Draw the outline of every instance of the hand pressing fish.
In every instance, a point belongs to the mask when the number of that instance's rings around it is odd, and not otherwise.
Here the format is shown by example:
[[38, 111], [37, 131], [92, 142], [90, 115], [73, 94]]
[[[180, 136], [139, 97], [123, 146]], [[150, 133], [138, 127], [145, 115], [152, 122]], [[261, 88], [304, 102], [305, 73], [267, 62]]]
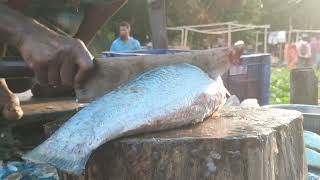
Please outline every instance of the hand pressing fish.
[[36, 148], [24, 156], [24, 159], [39, 163], [48, 163], [60, 169], [79, 176], [85, 168], [86, 163], [93, 151], [103, 144], [109, 141], [120, 137], [142, 133], [175, 128], [190, 124], [198, 123], [210, 116], [224, 104], [226, 91], [220, 76], [215, 80], [210, 79], [208, 75], [200, 69], [192, 65], [186, 64], [176, 64], [151, 70], [141, 75], [127, 84], [107, 94], [90, 104], [75, 115], [67, 122], [47, 140]]

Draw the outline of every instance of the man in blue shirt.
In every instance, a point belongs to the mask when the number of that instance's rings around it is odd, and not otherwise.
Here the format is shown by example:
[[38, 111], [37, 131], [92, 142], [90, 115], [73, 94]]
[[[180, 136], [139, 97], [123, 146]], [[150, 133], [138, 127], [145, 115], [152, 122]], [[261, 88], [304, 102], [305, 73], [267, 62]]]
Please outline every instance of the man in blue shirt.
[[141, 46], [138, 40], [137, 40], [132, 37], [130, 37], [130, 30], [131, 28], [129, 23], [127, 22], [121, 22], [120, 25], [120, 32], [119, 35], [121, 36], [114, 41], [113, 42], [111, 46], [110, 51], [117, 52], [124, 52], [129, 51], [140, 50], [141, 48]]

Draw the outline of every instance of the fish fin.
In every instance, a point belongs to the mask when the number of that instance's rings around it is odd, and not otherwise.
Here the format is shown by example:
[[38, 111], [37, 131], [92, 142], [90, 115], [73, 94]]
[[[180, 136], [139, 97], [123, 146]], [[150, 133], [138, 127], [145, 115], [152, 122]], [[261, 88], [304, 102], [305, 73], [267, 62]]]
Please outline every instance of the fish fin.
[[29, 152], [21, 158], [23, 159], [34, 163], [47, 164], [51, 165], [57, 168], [58, 169], [74, 175], [80, 176], [84, 169], [85, 169], [86, 163], [88, 161], [89, 157], [84, 157], [75, 159], [69, 158], [71, 159], [59, 158], [60, 157], [64, 157], [66, 156], [48, 154], [43, 152], [40, 147], [37, 148]]

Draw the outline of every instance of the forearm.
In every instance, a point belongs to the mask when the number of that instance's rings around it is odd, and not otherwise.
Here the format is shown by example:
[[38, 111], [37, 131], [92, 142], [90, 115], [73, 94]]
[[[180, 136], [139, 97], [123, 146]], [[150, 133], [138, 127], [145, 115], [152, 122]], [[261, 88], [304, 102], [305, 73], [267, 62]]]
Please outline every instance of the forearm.
[[120, 0], [110, 3], [103, 3], [90, 6], [86, 11], [85, 16], [75, 36], [75, 38], [79, 38], [80, 39], [87, 45], [88, 45], [96, 33], [107, 20], [113, 15], [125, 4], [126, 4], [127, 0]]
[[13, 93], [9, 90], [9, 89], [6, 83], [5, 79], [0, 78], [0, 97], [4, 96], [7, 97]]
[[[1, 106], [1, 99], [2, 101], [1, 96], [3, 99], [3, 96], [6, 97], [11, 94], [11, 92], [8, 87], [4, 79], [0, 78], [0, 104]], [[0, 43], [0, 57], [4, 55], [6, 49], [5, 45]]]
[[21, 43], [26, 36], [29, 36], [35, 34], [40, 34], [43, 32], [48, 31], [52, 32], [48, 34], [50, 34], [54, 35], [57, 33], [55, 33], [31, 18], [25, 16], [16, 11], [11, 9], [5, 5], [1, 4], [0, 5], [0, 42], [5, 43], [18, 48]]
[[0, 57], [1, 57], [5, 56], [7, 48], [6, 44], [2, 43], [0, 43]]
[[7, 4], [9, 7], [20, 12], [24, 11], [27, 7], [31, 4], [32, 0], [9, 0]]

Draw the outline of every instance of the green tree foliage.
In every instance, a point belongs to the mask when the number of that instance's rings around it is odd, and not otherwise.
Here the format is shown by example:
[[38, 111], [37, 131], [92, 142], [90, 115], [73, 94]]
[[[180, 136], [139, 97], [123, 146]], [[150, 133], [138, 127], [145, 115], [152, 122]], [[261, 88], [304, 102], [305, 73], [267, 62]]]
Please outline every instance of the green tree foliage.
[[255, 23], [259, 22], [260, 18], [260, 12], [261, 2], [258, 0], [195, 0], [176, 0], [172, 1], [168, 0], [167, 5], [168, 26], [172, 26], [192, 24], [199, 24], [219, 22], [232, 21], [238, 21], [242, 23]]
[[[285, 30], [289, 28], [289, 20], [291, 16], [293, 27], [299, 29], [320, 29], [319, 12], [320, 0], [285, 0], [281, 1], [277, 0], [166, 0], [167, 20], [167, 26], [191, 25], [209, 23], [232, 21], [238, 21], [239, 23], [258, 24], [270, 24], [273, 30]], [[98, 34], [94, 46], [95, 52], [107, 49], [110, 45], [113, 39], [117, 36], [118, 28], [118, 23], [123, 20], [129, 21], [132, 25], [133, 34], [143, 43], [149, 40], [150, 35], [148, 19], [147, 0], [130, 0], [127, 5], [118, 12], [103, 28]], [[202, 48], [205, 39], [212, 40], [216, 37], [197, 34], [190, 34], [189, 40], [191, 45], [194, 45], [194, 49]], [[234, 41], [241, 39], [249, 43], [254, 40], [253, 33], [249, 32], [243, 32], [241, 33], [236, 33], [232, 36]], [[169, 34], [170, 39], [175, 39], [179, 42], [179, 33], [173, 34]]]
[[[240, 23], [259, 23], [261, 11], [261, 1], [257, 0], [193, 0], [177, 0], [171, 1], [167, 0], [167, 22], [168, 26], [192, 25], [199, 24], [213, 23], [231, 21], [237, 21]], [[212, 36], [197, 34], [189, 34], [189, 45], [193, 48], [197, 49], [206, 47], [204, 39], [211, 42], [218, 36]], [[236, 33], [234, 37], [234, 41], [241, 39], [247, 41], [251, 41], [253, 37], [251, 33]], [[170, 39], [174, 38], [179, 39], [176, 37], [170, 37]]]
[[284, 104], [289, 103], [290, 92], [289, 77], [289, 72], [288, 68], [272, 68], [271, 82], [270, 85], [270, 104]]
[[319, 11], [320, 1], [316, 0], [286, 0], [282, 1], [276, 0], [262, 0], [263, 5], [262, 22], [266, 23], [271, 24], [273, 29], [277, 30], [282, 29], [289, 29], [289, 20], [291, 16], [293, 27], [297, 29], [320, 29], [320, 20], [319, 22], [320, 13]]
[[[237, 21], [240, 23], [259, 23], [260, 17], [260, 8], [261, 4], [260, 0], [166, 0], [167, 24], [169, 26], [190, 25], [219, 22], [232, 21]], [[150, 33], [147, 4], [147, 0], [130, 0], [127, 5], [123, 8], [107, 23], [97, 35], [90, 49], [97, 53], [110, 47], [111, 42], [116, 38], [118, 31], [118, 23], [124, 20], [130, 22], [132, 26], [133, 35], [139, 39], [143, 43], [149, 41]], [[197, 34], [190, 35], [190, 39], [195, 49], [201, 48], [203, 44], [203, 39], [208, 38], [207, 36]], [[250, 35], [244, 34], [235, 34], [235, 40], [238, 40], [237, 36], [244, 36], [250, 39]], [[170, 39], [179, 39], [179, 36], [170, 36]], [[209, 37], [210, 39], [215, 37]]]

